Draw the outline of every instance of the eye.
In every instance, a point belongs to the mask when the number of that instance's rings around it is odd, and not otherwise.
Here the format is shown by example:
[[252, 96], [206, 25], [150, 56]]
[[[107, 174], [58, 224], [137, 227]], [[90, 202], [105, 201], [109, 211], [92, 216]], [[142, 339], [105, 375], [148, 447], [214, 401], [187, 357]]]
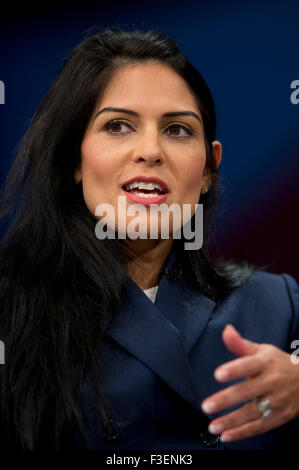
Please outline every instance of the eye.
[[[123, 129], [126, 127], [132, 130], [132, 128], [127, 122], [120, 120], [112, 120], [105, 124], [104, 129], [108, 134], [115, 135], [124, 134], [128, 133]], [[189, 137], [193, 135], [193, 131], [188, 127], [184, 125], [180, 124], [173, 124], [167, 128], [167, 133], [172, 136], [178, 138], [184, 138]]]
[[123, 134], [127, 132], [122, 132], [123, 127], [122, 126], [132, 129], [130, 125], [124, 121], [116, 120], [112, 120], [105, 124], [104, 129], [108, 134]]
[[[188, 127], [181, 124], [173, 124], [167, 128], [167, 131], [171, 130], [175, 131], [168, 134], [170, 135], [178, 138], [182, 138], [189, 137], [193, 135], [193, 131]], [[183, 133], [180, 132], [183, 131]]]

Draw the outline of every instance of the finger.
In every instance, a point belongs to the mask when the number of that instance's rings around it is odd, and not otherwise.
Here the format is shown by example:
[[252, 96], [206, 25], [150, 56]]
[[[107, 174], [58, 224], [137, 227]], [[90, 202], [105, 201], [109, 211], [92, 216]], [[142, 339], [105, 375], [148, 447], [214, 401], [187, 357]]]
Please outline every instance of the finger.
[[224, 389], [219, 392], [210, 396], [202, 402], [202, 408], [205, 413], [209, 414], [213, 414], [222, 410], [236, 405], [241, 403], [255, 399], [258, 396], [264, 396], [268, 392], [258, 379], [253, 378], [231, 386]]
[[230, 430], [252, 421], [259, 419], [261, 414], [259, 410], [255, 401], [246, 404], [237, 410], [227, 414], [220, 418], [213, 420], [209, 425], [209, 431], [213, 434], [219, 434], [227, 430]]
[[215, 379], [220, 382], [230, 381], [244, 377], [252, 377], [262, 372], [264, 366], [264, 362], [255, 356], [251, 355], [232, 360], [216, 368], [214, 372]]
[[[256, 400], [252, 401], [233, 411], [212, 421], [209, 426], [209, 431], [214, 434], [226, 433], [225, 435], [230, 434], [243, 426], [254, 421], [259, 421], [259, 433], [275, 427], [275, 426], [283, 424], [287, 422], [295, 416], [295, 414], [290, 413], [290, 408], [284, 402], [283, 406], [280, 399], [275, 392], [274, 394], [265, 394], [265, 398], [270, 400], [272, 414], [266, 418], [262, 419], [262, 415], [258, 407]], [[244, 438], [248, 436], [244, 434]]]
[[278, 413], [276, 416], [275, 413], [269, 417], [265, 419], [259, 419], [248, 422], [238, 427], [223, 432], [220, 438], [222, 442], [231, 442], [248, 438], [252, 437], [259, 434], [267, 432], [286, 423], [287, 421], [284, 416]]
[[251, 355], [257, 352], [259, 347], [259, 344], [250, 341], [242, 337], [232, 325], [228, 324], [224, 329], [222, 334], [222, 338], [225, 345], [231, 352], [237, 356]]

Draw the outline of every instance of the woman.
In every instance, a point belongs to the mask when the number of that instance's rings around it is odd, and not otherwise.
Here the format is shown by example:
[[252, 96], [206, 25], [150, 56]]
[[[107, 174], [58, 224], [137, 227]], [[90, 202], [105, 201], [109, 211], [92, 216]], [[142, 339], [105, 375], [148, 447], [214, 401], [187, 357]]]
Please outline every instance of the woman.
[[[272, 448], [288, 439], [299, 412], [299, 368], [291, 360], [290, 345], [299, 330], [299, 288], [290, 276], [260, 273], [247, 266], [217, 263], [210, 258], [207, 245], [211, 219], [219, 192], [218, 169], [221, 159], [221, 143], [215, 140], [216, 122], [212, 97], [202, 77], [180, 52], [175, 42], [156, 32], [106, 30], [85, 40], [74, 49], [34, 116], [10, 173], [2, 200], [2, 217], [8, 217], [9, 226], [1, 245], [1, 338], [5, 344], [6, 363], [1, 368], [1, 406], [3, 438], [11, 448], [36, 449], [66, 448], [117, 449], [249, 449]], [[138, 238], [126, 237], [98, 239], [95, 232], [98, 205], [104, 203], [119, 211], [118, 200], [123, 195], [127, 209], [135, 202], [145, 208], [146, 233], [153, 222], [149, 210], [154, 201], [190, 205], [194, 228], [197, 202], [204, 206], [203, 246], [196, 250], [184, 250], [184, 235], [176, 240], [173, 229], [168, 238]], [[133, 217], [127, 210], [124, 224], [127, 229]], [[117, 216], [114, 229], [119, 235], [120, 229]]]

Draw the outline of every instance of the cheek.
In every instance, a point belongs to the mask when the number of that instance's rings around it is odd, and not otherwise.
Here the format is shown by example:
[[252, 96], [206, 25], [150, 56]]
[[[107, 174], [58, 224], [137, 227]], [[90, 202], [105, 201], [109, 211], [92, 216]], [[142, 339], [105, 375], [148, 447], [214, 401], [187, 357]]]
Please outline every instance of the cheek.
[[81, 148], [81, 158], [82, 178], [84, 183], [84, 179], [95, 180], [101, 179], [102, 180], [108, 179], [115, 170], [115, 159], [111, 158], [111, 155], [108, 155], [107, 149], [94, 139], [86, 142], [83, 141]]
[[111, 157], [111, 151], [108, 153], [107, 149], [95, 142], [96, 141], [83, 141], [81, 148], [81, 170], [83, 194], [85, 202], [89, 210], [94, 214], [97, 206], [102, 203], [111, 203], [110, 191], [112, 193], [113, 185], [113, 180], [117, 174], [117, 159]]
[[206, 154], [205, 149], [201, 149], [198, 151], [190, 153], [184, 162], [181, 169], [182, 181], [184, 190], [189, 194], [191, 193], [196, 195], [200, 193], [206, 161]]

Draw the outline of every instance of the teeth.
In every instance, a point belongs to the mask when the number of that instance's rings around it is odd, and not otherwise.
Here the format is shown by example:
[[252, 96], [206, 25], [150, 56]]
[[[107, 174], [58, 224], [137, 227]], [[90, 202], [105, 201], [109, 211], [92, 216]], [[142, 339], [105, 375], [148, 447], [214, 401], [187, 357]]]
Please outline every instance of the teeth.
[[150, 190], [159, 189], [162, 193], [163, 191], [162, 187], [158, 184], [153, 182], [149, 183], [147, 183], [140, 181], [136, 181], [126, 186], [125, 187], [126, 190], [131, 190], [136, 188], [141, 189], [145, 189]]
[[148, 198], [160, 196], [160, 194], [156, 193], [151, 194], [143, 193], [135, 193], [137, 196], [145, 198]]

